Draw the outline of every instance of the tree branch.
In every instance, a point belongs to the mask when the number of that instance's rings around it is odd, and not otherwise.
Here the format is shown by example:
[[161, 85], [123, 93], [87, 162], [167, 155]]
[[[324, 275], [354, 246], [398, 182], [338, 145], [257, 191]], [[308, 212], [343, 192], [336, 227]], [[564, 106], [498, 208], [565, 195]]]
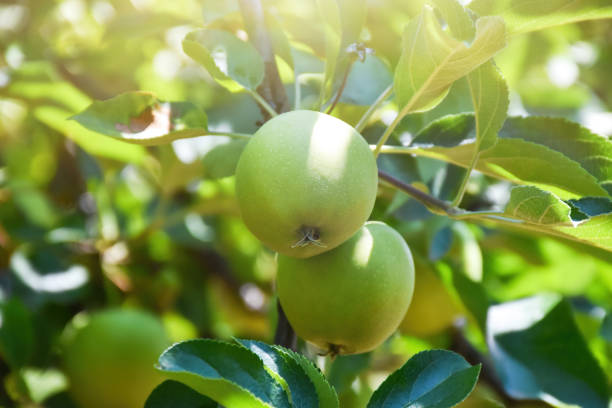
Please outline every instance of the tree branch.
[[461, 213], [461, 210], [450, 205], [448, 202], [441, 200], [426, 193], [409, 184], [402, 181], [380, 170], [378, 172], [379, 178], [385, 181], [395, 187], [405, 192], [432, 210], [438, 210], [434, 212], [441, 212], [445, 214], [453, 216]]
[[[266, 27], [263, 7], [260, 0], [239, 0], [239, 4], [247, 32], [251, 41], [263, 58], [265, 67], [265, 74], [263, 82], [258, 88], [258, 93], [273, 107], [275, 111], [280, 113], [289, 111], [289, 101], [283, 84], [280, 78], [270, 37]], [[269, 112], [263, 111], [265, 119], [271, 118]]]

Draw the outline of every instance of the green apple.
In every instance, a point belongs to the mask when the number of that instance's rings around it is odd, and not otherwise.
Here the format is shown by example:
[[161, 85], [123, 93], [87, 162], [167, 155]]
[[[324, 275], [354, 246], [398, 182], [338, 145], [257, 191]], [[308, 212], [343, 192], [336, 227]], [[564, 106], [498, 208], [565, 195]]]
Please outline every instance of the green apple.
[[461, 313], [461, 311], [436, 273], [429, 263], [416, 257], [415, 259], [416, 271], [416, 279], [419, 289], [414, 296], [410, 307], [400, 326], [401, 333], [422, 337], [426, 337], [437, 334], [450, 327], [454, 321]]
[[347, 241], [331, 251], [305, 259], [300, 259], [278, 255], [277, 289], [280, 302], [293, 328], [300, 337], [333, 354], [350, 354], [370, 351], [378, 346], [394, 332], [402, 320], [410, 304], [414, 289], [414, 266], [410, 249], [397, 231], [381, 222], [368, 222]]
[[154, 368], [159, 356], [170, 343], [161, 322], [154, 316], [143, 311], [127, 309], [109, 309], [89, 316], [77, 315], [66, 331], [63, 344], [63, 361], [64, 369], [70, 383], [70, 393], [81, 408], [142, 408], [149, 394], [163, 379], [162, 375]]
[[341, 120], [319, 112], [300, 110], [282, 114], [268, 121], [254, 134], [241, 155], [236, 170], [236, 191], [242, 217], [245, 224], [251, 232], [270, 248], [282, 254], [300, 258], [312, 256], [334, 248], [352, 236], [370, 216], [376, 197], [378, 177], [375, 159], [367, 143], [355, 129]]

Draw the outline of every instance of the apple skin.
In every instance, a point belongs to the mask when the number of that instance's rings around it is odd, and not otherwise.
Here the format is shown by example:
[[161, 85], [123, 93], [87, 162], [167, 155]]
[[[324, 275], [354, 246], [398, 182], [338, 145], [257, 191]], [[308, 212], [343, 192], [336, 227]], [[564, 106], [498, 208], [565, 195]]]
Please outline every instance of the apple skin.
[[416, 279], [420, 288], [413, 297], [411, 306], [401, 323], [399, 329], [401, 333], [420, 337], [427, 337], [438, 334], [451, 326], [456, 318], [461, 314], [461, 310], [456, 306], [455, 302], [434, 270], [426, 261], [415, 257], [416, 275]]
[[297, 334], [309, 342], [333, 354], [352, 354], [370, 351], [386, 340], [398, 327], [409, 307], [414, 289], [414, 265], [410, 249], [397, 231], [381, 222], [368, 222], [347, 241], [331, 251], [305, 259], [299, 259], [278, 255], [277, 289], [280, 302], [289, 321]]
[[170, 344], [163, 326], [155, 316], [140, 310], [124, 309], [108, 309], [85, 317], [78, 315], [66, 331], [63, 340], [63, 366], [70, 383], [70, 394], [81, 408], [142, 408], [149, 394], [165, 378], [154, 368], [159, 356]]
[[[282, 254], [300, 258], [308, 257], [330, 250], [350, 238], [370, 216], [376, 198], [378, 179], [376, 161], [365, 139], [354, 129], [343, 121], [326, 114], [313, 111], [299, 110], [282, 114], [268, 121], [254, 134], [241, 155], [236, 170], [236, 192], [243, 221], [249, 230], [268, 247]], [[305, 231], [313, 231], [312, 240], [305, 239]]]

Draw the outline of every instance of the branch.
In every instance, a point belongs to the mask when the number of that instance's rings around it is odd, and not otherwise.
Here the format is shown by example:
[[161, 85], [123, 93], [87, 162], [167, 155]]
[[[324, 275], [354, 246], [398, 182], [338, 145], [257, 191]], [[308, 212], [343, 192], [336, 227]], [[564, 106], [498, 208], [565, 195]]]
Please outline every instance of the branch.
[[[252, 43], [259, 52], [264, 60], [265, 72], [264, 80], [258, 88], [258, 93], [269, 103], [270, 103], [276, 112], [287, 112], [289, 109], [289, 101], [283, 84], [280, 78], [270, 37], [266, 27], [263, 7], [260, 0], [239, 0], [239, 4], [245, 25], [246, 30]], [[266, 119], [270, 117], [269, 112], [263, 112]]]
[[441, 212], [447, 215], [453, 216], [461, 214], [462, 210], [452, 206], [448, 202], [441, 200], [426, 193], [409, 184], [402, 181], [380, 170], [378, 172], [379, 178], [385, 181], [395, 187], [405, 192], [422, 203], [431, 210], [438, 210], [434, 212]]

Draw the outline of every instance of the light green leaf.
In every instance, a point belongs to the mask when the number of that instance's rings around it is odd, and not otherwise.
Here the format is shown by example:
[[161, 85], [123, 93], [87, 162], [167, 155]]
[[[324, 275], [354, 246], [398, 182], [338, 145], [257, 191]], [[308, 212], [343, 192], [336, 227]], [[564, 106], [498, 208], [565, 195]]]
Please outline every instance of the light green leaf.
[[555, 225], [572, 225], [572, 221], [570, 215], [571, 210], [570, 206], [550, 192], [544, 191], [532, 186], [518, 186], [512, 189], [510, 200], [505, 209], [505, 214], [513, 218], [520, 219], [536, 224]]
[[[497, 144], [488, 150], [482, 151], [474, 169], [490, 176], [511, 181], [520, 184], [536, 185], [550, 190], [564, 199], [579, 196], [607, 196], [606, 192], [600, 185], [597, 179], [577, 162], [568, 157], [563, 153], [545, 145], [520, 138], [506, 137], [502, 128]], [[403, 148], [383, 147], [382, 152], [412, 153], [445, 161], [467, 168], [471, 163], [476, 141], [474, 116], [470, 114], [446, 116], [434, 122], [420, 132], [413, 141], [410, 147]], [[506, 121], [506, 127], [511, 128], [507, 122], [512, 122], [512, 118]], [[523, 133], [525, 138], [530, 137]]]
[[475, 39], [469, 47], [443, 30], [432, 8], [425, 6], [422, 12], [408, 24], [403, 37], [403, 51], [395, 71], [394, 88], [397, 100], [403, 114], [430, 109], [441, 101], [454, 81], [464, 76], [491, 58], [494, 54], [505, 46], [505, 28], [503, 20], [498, 17], [488, 17], [477, 19]]
[[240, 346], [214, 340], [199, 339], [187, 341], [173, 345], [160, 356], [158, 367], [169, 378], [183, 383], [204, 395], [208, 396], [224, 406], [240, 408], [289, 408], [290, 404], [286, 393], [281, 385], [268, 373], [259, 357], [245, 348]]
[[183, 41], [183, 49], [185, 53], [205, 68], [215, 80], [231, 91], [237, 90], [241, 86], [254, 92], [264, 79], [264, 63], [262, 57], [251, 44], [241, 40], [231, 33], [222, 30], [205, 29], [190, 32]]
[[459, 355], [453, 352], [445, 350], [429, 350], [420, 353], [411, 358], [406, 364], [389, 376], [373, 394], [368, 404], [368, 408], [422, 407], [427, 408], [450, 408], [464, 400], [473, 390], [477, 382], [480, 370], [480, 365], [472, 366]]
[[204, 168], [205, 177], [212, 179], [215, 179], [227, 177], [234, 175], [238, 161], [243, 150], [247, 143], [247, 140], [230, 140], [229, 142], [218, 145], [214, 147], [203, 156], [202, 161]]
[[542, 29], [553, 26], [587, 20], [612, 18], [612, 6], [608, 0], [548, 0], [544, 1], [536, 0], [474, 0], [467, 6], [481, 16], [498, 15], [504, 18], [508, 27], [508, 36]]
[[492, 306], [489, 310], [487, 321], [488, 344], [496, 367], [506, 392], [513, 397], [521, 399], [539, 399], [588, 408], [608, 408], [609, 392], [606, 376], [591, 353], [574, 320], [571, 305], [557, 294], [545, 294], [538, 296]]
[[502, 126], [506, 118], [509, 102], [509, 97], [508, 88], [503, 78], [491, 61], [482, 65], [467, 75], [467, 79], [472, 97], [475, 115], [476, 125], [476, 153], [491, 147], [497, 142], [497, 134]]
[[205, 113], [189, 102], [160, 102], [153, 94], [145, 92], [127, 92], [103, 101], [95, 101], [86, 109], [72, 118], [84, 127], [95, 132], [131, 143], [145, 145], [154, 145], [165, 144], [177, 139], [201, 136], [207, 134], [207, 118]]
[[34, 109], [33, 116], [41, 122], [71, 139], [87, 152], [95, 156], [104, 157], [124, 162], [133, 163], [141, 163], [145, 158], [147, 154], [146, 150], [141, 146], [129, 145], [120, 141], [111, 139], [81, 126], [76, 122], [69, 120], [73, 113], [64, 109], [52, 106], [41, 106]]
[[472, 41], [475, 33], [474, 24], [470, 16], [463, 7], [457, 0], [431, 0], [427, 1], [432, 5], [435, 6], [442, 17], [446, 22], [451, 32], [455, 38], [465, 41]]

